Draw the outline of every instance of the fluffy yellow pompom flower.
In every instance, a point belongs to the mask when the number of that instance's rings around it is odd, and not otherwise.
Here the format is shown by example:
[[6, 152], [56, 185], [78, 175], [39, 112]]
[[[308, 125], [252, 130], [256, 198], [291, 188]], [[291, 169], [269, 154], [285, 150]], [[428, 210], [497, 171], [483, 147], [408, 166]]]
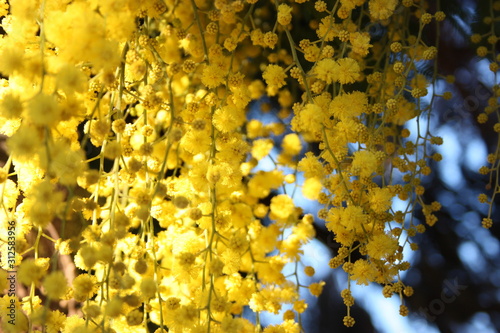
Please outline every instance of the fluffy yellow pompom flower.
[[217, 129], [222, 132], [225, 133], [231, 132], [235, 130], [245, 122], [245, 114], [244, 110], [233, 106], [228, 105], [221, 108], [217, 109], [214, 113], [212, 122]]
[[268, 65], [262, 75], [267, 85], [272, 86], [278, 88], [280, 88], [286, 84], [285, 80], [287, 76], [283, 68], [277, 65], [274, 65], [270, 64], [272, 65]]
[[47, 314], [47, 320], [46, 322], [47, 332], [62, 332], [62, 331], [64, 327], [64, 323], [66, 319], [66, 315], [60, 311], [56, 310], [52, 311], [48, 311]]
[[287, 195], [278, 195], [274, 197], [271, 200], [270, 208], [273, 215], [280, 219], [287, 219], [294, 211], [295, 206], [294, 205], [292, 198], [291, 198]]
[[79, 70], [73, 66], [67, 65], [62, 67], [59, 71], [57, 75], [57, 84], [58, 88], [62, 89], [66, 94], [70, 94], [76, 92], [81, 92], [85, 91], [87, 85], [87, 81], [85, 75]]
[[325, 283], [324, 281], [321, 281], [317, 283], [313, 283], [309, 286], [309, 290], [312, 295], [316, 297], [319, 297], [321, 294], [323, 290], [323, 285], [324, 287]]
[[3, 48], [1, 55], [2, 60], [0, 63], [0, 72], [7, 76], [18, 72], [22, 71], [25, 63], [23, 51], [19, 49], [13, 47]]
[[255, 139], [255, 138], [260, 136], [264, 136], [265, 131], [264, 129], [264, 125], [259, 120], [253, 119], [246, 123], [246, 127], [247, 137], [250, 139]]
[[218, 86], [223, 83], [224, 78], [225, 74], [224, 70], [217, 64], [211, 64], [207, 66], [206, 66], [204, 70], [203, 71], [202, 77], [201, 79], [203, 84], [209, 88], [214, 88]]
[[366, 249], [369, 256], [376, 259], [381, 259], [385, 257], [389, 256], [393, 254], [397, 251], [399, 245], [397, 239], [394, 238], [386, 234], [381, 233], [374, 235], [372, 240], [370, 240], [366, 246]]
[[360, 285], [360, 284], [367, 285], [374, 280], [377, 274], [377, 269], [374, 265], [367, 261], [363, 259], [358, 259], [354, 264], [352, 269], [351, 276], [352, 279], [357, 281], [357, 284]]
[[352, 45], [352, 51], [355, 53], [360, 55], [364, 57], [364, 56], [368, 55], [368, 49], [373, 46], [368, 42], [370, 42], [370, 38], [369, 34], [365, 32], [365, 33], [356, 32], [350, 34], [350, 41]]
[[341, 0], [340, 2], [345, 9], [351, 11], [349, 10], [353, 10], [356, 6], [360, 6], [366, 1], [362, 0]]
[[367, 220], [367, 216], [364, 212], [362, 208], [358, 206], [352, 206], [352, 205], [345, 208], [341, 211], [341, 221], [340, 219], [341, 224], [345, 226], [347, 230], [355, 230], [360, 231]]
[[[10, 179], [6, 179], [2, 182], [0, 179], [0, 184], [3, 183], [3, 189], [0, 191], [3, 191], [2, 196], [0, 196], [0, 204], [4, 206], [6, 210], [7, 209], [11, 209], [15, 207], [17, 202], [18, 197], [20, 192], [15, 182]], [[0, 177], [3, 178], [4, 169], [0, 169]], [[5, 177], [7, 177], [7, 173], [5, 171]]]
[[55, 191], [54, 185], [49, 180], [45, 180], [33, 186], [27, 198], [24, 202], [26, 205], [26, 217], [36, 226], [44, 227], [48, 225], [62, 207], [64, 196], [61, 191]]
[[253, 142], [253, 144], [251, 152], [252, 155], [255, 159], [260, 160], [267, 156], [272, 149], [273, 147], [273, 141], [270, 139], [258, 139]]
[[315, 155], [311, 152], [307, 152], [305, 157], [298, 163], [298, 170], [304, 172], [304, 174], [305, 178], [320, 177], [322, 177], [325, 173], [324, 169], [322, 164]]
[[299, 154], [302, 149], [302, 145], [300, 139], [298, 135], [294, 133], [291, 133], [284, 136], [282, 143], [283, 152], [288, 155], [294, 156], [298, 154]]
[[121, 314], [122, 314], [123, 309], [122, 304], [123, 306], [123, 302], [120, 298], [116, 297], [108, 301], [105, 307], [105, 314], [108, 316], [113, 317], [117, 317]]
[[293, 305], [293, 309], [299, 313], [303, 313], [307, 308], [307, 302], [306, 304], [304, 300], [297, 300], [299, 301], [295, 301]]
[[318, 104], [308, 103], [299, 114], [299, 125], [302, 130], [305, 131], [317, 134], [321, 133], [321, 127], [326, 117], [326, 114]]
[[4, 117], [8, 119], [20, 117], [23, 110], [23, 106], [19, 96], [9, 93], [4, 95], [0, 103], [0, 116]]
[[370, 190], [369, 194], [369, 198], [370, 206], [373, 210], [373, 211], [377, 213], [381, 213], [387, 211], [391, 207], [392, 201], [393, 196], [389, 188], [375, 188]]
[[141, 281], [140, 288], [141, 292], [144, 297], [147, 298], [151, 298], [155, 296], [157, 289], [156, 281], [151, 277], [146, 277]]
[[293, 8], [288, 5], [284, 4], [280, 4], [278, 7], [278, 13], [277, 17], [278, 23], [284, 26], [290, 24], [292, 17], [291, 13]]
[[18, 278], [20, 282], [29, 287], [31, 283], [38, 283], [43, 276], [49, 265], [44, 265], [42, 261], [29, 258], [22, 262], [18, 269]]
[[50, 157], [50, 161], [46, 160], [46, 156], [42, 154], [41, 163], [46, 169], [53, 171], [58, 178], [60, 183], [66, 185], [74, 185], [79, 175], [81, 175], [87, 168], [87, 164], [84, 163], [85, 157], [84, 152], [80, 150], [76, 151], [71, 150], [65, 143], [59, 142], [54, 145], [52, 153]]
[[81, 274], [74, 279], [73, 282], [74, 298], [78, 301], [83, 301], [88, 298], [92, 297], [97, 290], [98, 286], [96, 277], [92, 275], [86, 274]]
[[55, 271], [46, 276], [43, 282], [43, 286], [48, 297], [54, 300], [56, 300], [63, 296], [66, 292], [67, 286], [67, 282], [63, 272], [59, 271]]
[[319, 61], [314, 68], [313, 73], [320, 79], [324, 81], [328, 84], [330, 84], [337, 79], [339, 70], [339, 66], [337, 62], [331, 58], [327, 58]]
[[[64, 330], [61, 332], [64, 333], [79, 332], [79, 329], [85, 328], [85, 319], [82, 318], [77, 315], [73, 315], [67, 317], [63, 326]], [[89, 331], [85, 330], [82, 330], [82, 332], [86, 333]]]
[[370, 0], [369, 3], [369, 9], [371, 17], [377, 20], [383, 20], [387, 19], [393, 14], [398, 2], [397, 0]]
[[44, 94], [39, 94], [29, 101], [28, 106], [28, 114], [29, 118], [35, 125], [46, 126], [53, 126], [59, 121], [61, 116], [60, 109], [57, 104], [56, 99], [52, 96]]
[[377, 171], [378, 166], [378, 162], [376, 156], [373, 152], [365, 150], [361, 150], [363, 151], [358, 151], [353, 154], [353, 161], [351, 167], [352, 173], [359, 175], [362, 177], [368, 177]]
[[18, 129], [16, 133], [11, 136], [7, 141], [7, 146], [14, 157], [23, 161], [32, 159], [34, 155], [38, 152], [42, 141], [41, 135], [30, 126], [24, 125]]
[[344, 84], [354, 83], [358, 79], [360, 75], [360, 68], [359, 63], [355, 60], [351, 58], [342, 58], [337, 61], [338, 65], [338, 74], [336, 79], [339, 83]]
[[364, 92], [356, 91], [352, 91], [354, 92], [336, 96], [331, 102], [329, 106], [329, 111], [336, 117], [340, 119], [344, 119], [358, 116], [365, 112], [368, 104], [368, 98]]
[[321, 191], [322, 187], [322, 185], [320, 179], [316, 177], [312, 177], [314, 178], [310, 178], [306, 179], [303, 185], [302, 189], [302, 193], [305, 198], [312, 200], [317, 200]]
[[256, 174], [248, 183], [249, 195], [259, 198], [263, 198], [269, 195], [271, 189], [275, 189], [281, 186], [284, 178], [282, 172], [277, 170], [272, 170], [274, 171], [266, 172], [263, 171]]

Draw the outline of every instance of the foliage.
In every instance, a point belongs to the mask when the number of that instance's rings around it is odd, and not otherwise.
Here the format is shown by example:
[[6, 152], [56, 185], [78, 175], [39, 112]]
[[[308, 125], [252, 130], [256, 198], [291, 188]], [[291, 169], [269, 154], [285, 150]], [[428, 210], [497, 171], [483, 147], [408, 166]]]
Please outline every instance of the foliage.
[[[17, 311], [14, 325], [2, 314], [2, 331], [15, 332], [42, 330], [49, 332], [300, 332], [307, 305], [300, 290], [306, 289], [318, 298], [326, 282], [320, 281], [304, 286], [302, 275], [315, 276], [314, 267], [300, 265], [304, 247], [316, 236], [315, 224], [323, 221], [340, 247], [328, 265], [345, 271], [348, 283], [341, 296], [346, 307], [344, 326], [353, 327], [351, 284], [381, 284], [384, 297], [400, 296], [400, 316], [409, 315], [404, 299], [413, 295], [413, 288], [403, 283], [400, 273], [411, 268], [403, 255], [404, 248], [419, 249], [413, 238], [438, 222], [439, 201], [424, 202], [423, 178], [431, 174], [431, 162], [443, 159], [432, 147], [444, 141], [432, 134], [430, 125], [437, 101], [451, 99], [451, 92], [438, 93], [438, 83], [454, 78], [439, 75], [436, 59], [441, 26], [447, 15], [423, 1], [361, 0], [273, 2], [250, 0], [137, 1], [133, 0], [86, 1], [18, 0], [0, 5], [4, 34], [0, 44], [2, 82], [0, 90], [0, 131], [7, 136], [8, 160], [0, 171], [2, 235], [0, 289], [9, 289], [7, 277], [14, 271], [20, 288], [14, 294], [6, 293], [0, 301], [2, 309], [13, 303]], [[491, 205], [482, 227], [492, 227], [492, 204], [498, 191], [498, 144], [480, 173], [491, 175], [491, 195], [481, 194], [479, 201]], [[491, 60], [490, 71], [497, 73], [495, 16], [483, 19], [492, 28], [484, 35], [472, 35], [472, 42], [486, 41], [476, 53]], [[497, 97], [500, 89], [494, 85], [492, 98], [477, 120], [483, 124], [494, 118], [494, 132], [499, 132]], [[299, 195], [321, 204], [316, 221], [300, 207]], [[283, 323], [263, 327], [259, 315], [265, 311], [283, 315]], [[490, 13], [498, 13], [500, 2], [493, 2]], [[426, 225], [417, 223], [416, 213], [423, 214]], [[292, 275], [285, 275], [286, 267], [292, 267]], [[412, 133], [406, 124], [416, 124]], [[272, 168], [262, 168], [270, 160]]]

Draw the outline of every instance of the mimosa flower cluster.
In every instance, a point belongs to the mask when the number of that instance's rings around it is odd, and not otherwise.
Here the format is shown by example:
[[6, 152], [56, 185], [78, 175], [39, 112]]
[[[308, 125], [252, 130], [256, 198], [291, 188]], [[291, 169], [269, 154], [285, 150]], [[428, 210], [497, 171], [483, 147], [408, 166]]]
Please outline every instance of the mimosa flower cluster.
[[[353, 326], [351, 284], [381, 283], [385, 297], [400, 296], [402, 316], [408, 314], [403, 298], [413, 295], [412, 287], [402, 284], [399, 273], [411, 267], [402, 254], [405, 247], [418, 248], [411, 238], [427, 228], [413, 219], [414, 211], [423, 209], [427, 226], [435, 225], [439, 202], [423, 203], [421, 179], [432, 172], [427, 161], [442, 159], [431, 147], [443, 142], [426, 127], [412, 134], [404, 124], [430, 118], [435, 100], [447, 97], [432, 94], [439, 75], [428, 77], [419, 72], [420, 64], [433, 65], [438, 49], [424, 39], [426, 29], [438, 29], [446, 15], [440, 11], [430, 12], [426, 1], [339, 0], [335, 1], [183, 0], [76, 0], [0, 0], [1, 25], [5, 33], [0, 40], [0, 132], [7, 136], [8, 160], [0, 171], [0, 230], [8, 229], [9, 221], [15, 221], [17, 278], [24, 294], [16, 298], [17, 322], [12, 326], [2, 317], [3, 332], [247, 332], [302, 332], [302, 317], [308, 306], [300, 294], [305, 289], [318, 298], [325, 283], [317, 280], [309, 286], [299, 279], [305, 275], [314, 278], [315, 268], [301, 264], [305, 245], [315, 238], [315, 224], [325, 224], [341, 247], [329, 266], [346, 271], [347, 287], [341, 295], [347, 308], [343, 324]], [[306, 214], [297, 201], [298, 193], [323, 205], [318, 214]], [[282, 315], [282, 323], [265, 327], [259, 316], [264, 311]], [[274, 118], [270, 123], [249, 115], [255, 109]], [[396, 197], [406, 203], [406, 209], [394, 211], [392, 204]], [[1, 267], [0, 290], [4, 288], [8, 267]], [[259, 162], [268, 160], [275, 168], [263, 170]], [[0, 301], [3, 310], [10, 298], [6, 294]], [[293, 267], [293, 274], [285, 276], [284, 267]]]
[[[478, 25], [478, 29], [486, 31], [484, 34], [476, 33], [472, 35], [470, 39], [473, 44], [478, 47], [476, 49], [477, 56], [488, 60], [489, 64], [489, 69], [494, 75], [494, 82], [498, 83], [498, 75], [500, 56], [495, 48], [500, 32], [494, 22], [500, 15], [500, 2], [496, 1], [490, 4], [489, 9], [490, 16], [484, 17]], [[479, 202], [489, 204], [487, 217], [482, 219], [482, 226], [488, 229], [492, 227], [493, 223], [492, 215], [494, 203], [500, 193], [499, 177], [500, 173], [500, 135], [497, 135], [497, 141], [494, 152], [488, 154], [487, 161], [488, 165], [483, 166], [479, 169], [479, 173], [483, 175], [488, 175], [489, 181], [486, 187], [487, 192], [479, 194], [478, 198]], [[500, 95], [500, 85], [496, 84], [489, 90], [490, 96], [487, 101], [487, 106], [477, 116], [477, 122], [486, 126], [492, 126], [495, 133], [500, 133], [500, 113], [498, 107], [498, 98]]]

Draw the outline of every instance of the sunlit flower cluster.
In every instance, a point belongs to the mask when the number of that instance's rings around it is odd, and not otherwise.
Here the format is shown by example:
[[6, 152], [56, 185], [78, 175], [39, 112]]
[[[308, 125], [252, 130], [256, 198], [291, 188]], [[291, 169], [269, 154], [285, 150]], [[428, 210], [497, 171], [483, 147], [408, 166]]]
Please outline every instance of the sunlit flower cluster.
[[[426, 1], [341, 0], [332, 2], [299, 0], [284, 2], [210, 0], [113, 0], [99, 1], [14, 0], [1, 2], [3, 36], [0, 40], [0, 132], [7, 136], [8, 161], [0, 171], [0, 233], [6, 236], [11, 220], [16, 229], [16, 263], [18, 280], [27, 297], [16, 299], [17, 320], [14, 326], [3, 320], [1, 331], [90, 332], [167, 332], [301, 332], [301, 316], [308, 308], [300, 292], [305, 289], [318, 298], [325, 283], [314, 279], [315, 268], [301, 264], [305, 245], [315, 238], [317, 225], [325, 223], [334, 240], [341, 245], [329, 265], [347, 272], [347, 286], [341, 295], [347, 308], [344, 325], [353, 326], [351, 282], [364, 285], [374, 282], [384, 285], [384, 296], [412, 296], [398, 274], [410, 267], [403, 254], [404, 247], [419, 248], [410, 238], [426, 230], [412, 218], [415, 210], [422, 207], [428, 225], [433, 226], [440, 203], [423, 203], [421, 179], [430, 173], [429, 159], [440, 160], [431, 147], [443, 142], [427, 130], [413, 134], [403, 125], [429, 116], [433, 106], [422, 99], [436, 80], [419, 73], [418, 62], [432, 62], [438, 50], [421, 39], [430, 22], [444, 20], [444, 12], [428, 13]], [[299, 194], [323, 206], [314, 218], [300, 207]], [[283, 315], [283, 323], [264, 327], [259, 316], [264, 311]], [[8, 266], [6, 240], [2, 244], [1, 284]], [[401, 210], [392, 209], [395, 197], [408, 204]], [[273, 116], [273, 122], [251, 115], [257, 112]], [[6, 294], [0, 301], [3, 310], [11, 298]], [[261, 168], [260, 161], [271, 161], [272, 168]], [[412, 35], [410, 21], [419, 26]], [[285, 267], [292, 267], [293, 274], [285, 275]]]

